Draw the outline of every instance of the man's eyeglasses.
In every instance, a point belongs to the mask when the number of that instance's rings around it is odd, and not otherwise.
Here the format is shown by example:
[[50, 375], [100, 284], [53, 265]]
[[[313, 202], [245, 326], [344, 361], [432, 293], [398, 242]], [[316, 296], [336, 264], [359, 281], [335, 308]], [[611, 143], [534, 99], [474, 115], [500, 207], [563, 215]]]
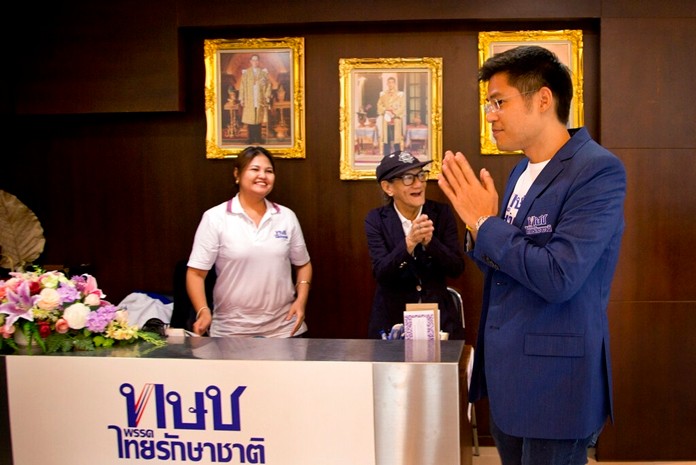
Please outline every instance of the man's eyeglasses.
[[500, 99], [492, 99], [488, 100], [488, 102], [483, 105], [483, 107], [485, 114], [493, 113], [497, 113], [501, 108], [503, 103], [512, 98], [529, 94], [537, 92], [536, 90], [534, 91], [530, 91], [521, 93], [508, 98]]
[[400, 179], [406, 187], [413, 184], [416, 178], [422, 182], [426, 181], [428, 177], [429, 171], [423, 170], [415, 174], [410, 174], [410, 173], [395, 177], [391, 178], [392, 181], [396, 179]]

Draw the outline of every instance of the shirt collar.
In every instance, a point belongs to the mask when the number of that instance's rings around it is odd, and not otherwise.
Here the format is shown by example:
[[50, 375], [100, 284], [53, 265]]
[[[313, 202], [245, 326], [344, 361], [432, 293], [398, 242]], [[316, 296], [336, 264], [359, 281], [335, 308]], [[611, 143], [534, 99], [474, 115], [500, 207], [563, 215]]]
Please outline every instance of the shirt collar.
[[[401, 222], [405, 234], [408, 234], [412, 225], [412, 221], [408, 219], [404, 216], [402, 214], [397, 208], [395, 203], [393, 203], [393, 207], [397, 214]], [[421, 206], [416, 216], [416, 218], [421, 215], [423, 208], [423, 206]]]
[[[227, 207], [226, 209], [228, 213], [237, 214], [241, 214], [244, 212], [238, 197], [240, 196], [237, 193], [234, 197], [227, 202]], [[272, 214], [280, 213], [280, 208], [277, 204], [266, 199], [264, 199], [266, 206], [266, 211]]]

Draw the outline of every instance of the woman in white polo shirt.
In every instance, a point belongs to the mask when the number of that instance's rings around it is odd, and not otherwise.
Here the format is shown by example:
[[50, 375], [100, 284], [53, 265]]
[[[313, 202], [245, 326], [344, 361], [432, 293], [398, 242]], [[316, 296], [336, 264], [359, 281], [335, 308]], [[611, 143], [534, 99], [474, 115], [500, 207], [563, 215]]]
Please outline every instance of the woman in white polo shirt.
[[[287, 337], [301, 336], [306, 332], [305, 309], [312, 277], [312, 267], [300, 225], [293, 211], [266, 199], [275, 182], [275, 167], [272, 155], [263, 147], [251, 146], [243, 150], [235, 161], [234, 176], [240, 191], [235, 197], [206, 211], [198, 227], [189, 259], [186, 282], [189, 297], [197, 313], [193, 331], [201, 335], [207, 332], [212, 336]], [[205, 277], [214, 265], [217, 276], [213, 292], [214, 312], [207, 301], [205, 291]], [[293, 284], [293, 267], [297, 278]]]

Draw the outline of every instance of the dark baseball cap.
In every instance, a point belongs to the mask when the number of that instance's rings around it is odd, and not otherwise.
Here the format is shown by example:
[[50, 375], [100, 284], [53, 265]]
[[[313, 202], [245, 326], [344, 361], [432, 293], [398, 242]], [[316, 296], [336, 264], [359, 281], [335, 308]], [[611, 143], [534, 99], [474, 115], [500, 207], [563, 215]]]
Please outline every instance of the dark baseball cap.
[[419, 160], [409, 152], [401, 151], [396, 151], [384, 157], [376, 168], [377, 181], [388, 180], [398, 176], [414, 168], [420, 168], [432, 162], [430, 161], [421, 161]]

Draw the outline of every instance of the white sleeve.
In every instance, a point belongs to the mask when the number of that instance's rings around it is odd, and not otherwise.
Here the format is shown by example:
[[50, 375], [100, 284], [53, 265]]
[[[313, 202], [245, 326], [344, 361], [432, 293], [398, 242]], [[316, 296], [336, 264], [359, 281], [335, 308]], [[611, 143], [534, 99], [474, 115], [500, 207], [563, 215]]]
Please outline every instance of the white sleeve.
[[287, 211], [293, 226], [290, 238], [290, 260], [293, 265], [300, 266], [309, 262], [310, 258], [299, 222], [294, 212], [288, 209]]
[[220, 247], [219, 222], [215, 220], [214, 216], [210, 210], [205, 212], [195, 234], [192, 250], [187, 265], [194, 268], [205, 270], [210, 270], [213, 266], [217, 258], [218, 252]]

